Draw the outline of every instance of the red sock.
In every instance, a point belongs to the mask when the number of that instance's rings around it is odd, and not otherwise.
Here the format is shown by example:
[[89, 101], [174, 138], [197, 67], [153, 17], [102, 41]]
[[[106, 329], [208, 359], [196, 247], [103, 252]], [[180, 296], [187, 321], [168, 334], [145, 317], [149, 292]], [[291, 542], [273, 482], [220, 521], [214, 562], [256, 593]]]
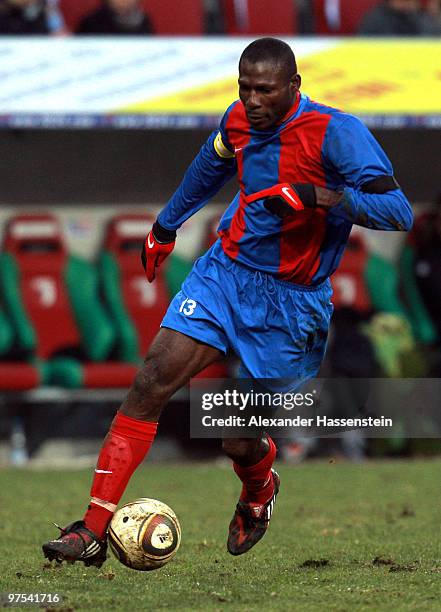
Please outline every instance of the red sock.
[[271, 438], [267, 435], [267, 440], [269, 444], [269, 448], [268, 452], [257, 464], [246, 467], [241, 466], [236, 463], [233, 463], [234, 470], [243, 484], [240, 500], [260, 504], [266, 503], [270, 499], [274, 492], [274, 484], [271, 475], [271, 468], [276, 456], [276, 447]]
[[92, 498], [98, 499], [106, 503], [106, 507], [93, 502], [89, 505], [84, 518], [85, 526], [99, 537], [103, 537], [115, 511], [117, 505], [133, 473], [146, 455], [156, 435], [157, 423], [138, 420], [118, 412], [113, 421], [101, 449], [97, 464], [90, 494]]

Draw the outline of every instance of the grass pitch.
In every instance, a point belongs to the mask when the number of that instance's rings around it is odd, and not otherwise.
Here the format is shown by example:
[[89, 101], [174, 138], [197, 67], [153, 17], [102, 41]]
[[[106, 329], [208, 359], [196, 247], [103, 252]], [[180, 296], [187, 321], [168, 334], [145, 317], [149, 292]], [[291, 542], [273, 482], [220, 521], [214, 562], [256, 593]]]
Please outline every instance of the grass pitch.
[[161, 465], [146, 463], [135, 475], [124, 497], [125, 501], [144, 496], [158, 498], [171, 506], [179, 516], [183, 532], [182, 548], [171, 563], [156, 571], [144, 573], [127, 569], [111, 557], [100, 570], [79, 564], [48, 567], [41, 554], [40, 544], [57, 533], [50, 521], [64, 524], [82, 516], [90, 485], [91, 469], [70, 472], [10, 470], [0, 472], [0, 591], [20, 593], [60, 593], [64, 598], [57, 610], [220, 610], [371, 611], [440, 610], [441, 554], [439, 542], [441, 460], [412, 461], [372, 462], [360, 466], [343, 463], [306, 463], [296, 467], [280, 465], [281, 490], [269, 531], [263, 540], [248, 554], [235, 558], [226, 553], [226, 531], [239, 491], [239, 485], [231, 469], [207, 464]]

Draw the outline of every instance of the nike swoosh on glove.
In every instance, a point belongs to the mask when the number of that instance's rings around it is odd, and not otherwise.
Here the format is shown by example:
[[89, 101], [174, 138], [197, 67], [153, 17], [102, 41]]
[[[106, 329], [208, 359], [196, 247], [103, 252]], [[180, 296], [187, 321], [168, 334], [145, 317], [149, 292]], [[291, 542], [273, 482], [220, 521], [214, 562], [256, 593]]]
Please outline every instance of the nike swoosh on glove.
[[164, 260], [174, 249], [176, 236], [176, 231], [164, 229], [156, 220], [144, 243], [141, 254], [141, 259], [147, 278], [150, 283], [155, 279], [155, 269], [161, 265]]
[[302, 210], [306, 207], [316, 208], [317, 204], [315, 189], [312, 184], [304, 184], [300, 183], [296, 184], [281, 183], [274, 186], [246, 196], [245, 200], [247, 204], [260, 199], [264, 199], [264, 204], [268, 211], [282, 218]]

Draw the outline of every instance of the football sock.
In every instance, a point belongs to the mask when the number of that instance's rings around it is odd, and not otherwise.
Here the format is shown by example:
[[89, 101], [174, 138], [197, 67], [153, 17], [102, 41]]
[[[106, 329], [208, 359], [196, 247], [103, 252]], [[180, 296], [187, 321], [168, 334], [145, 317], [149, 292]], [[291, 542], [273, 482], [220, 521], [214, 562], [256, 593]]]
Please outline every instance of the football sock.
[[234, 471], [243, 483], [242, 491], [240, 496], [240, 500], [259, 504], [264, 504], [270, 499], [274, 492], [274, 484], [271, 475], [271, 468], [276, 456], [276, 447], [271, 438], [267, 435], [267, 440], [269, 445], [269, 449], [267, 453], [257, 464], [246, 467], [241, 466], [233, 462]]
[[145, 457], [156, 435], [157, 423], [138, 420], [118, 412], [111, 425], [100, 452], [90, 493], [92, 498], [84, 517], [85, 526], [100, 538], [103, 538], [121, 497], [131, 477], [135, 470]]

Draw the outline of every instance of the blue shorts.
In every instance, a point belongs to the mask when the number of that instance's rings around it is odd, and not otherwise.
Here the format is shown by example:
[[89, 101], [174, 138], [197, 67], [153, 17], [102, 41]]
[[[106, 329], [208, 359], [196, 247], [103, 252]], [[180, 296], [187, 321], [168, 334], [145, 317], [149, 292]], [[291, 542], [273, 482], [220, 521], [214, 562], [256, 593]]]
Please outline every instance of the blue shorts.
[[161, 325], [175, 330], [217, 348], [226, 354], [232, 349], [240, 359], [244, 376], [254, 378], [296, 378], [304, 380], [316, 376], [325, 352], [328, 329], [333, 307], [330, 301], [332, 291], [329, 279], [317, 287], [305, 287], [278, 280], [272, 275], [251, 269], [235, 262], [224, 253], [218, 240], [196, 263], [171, 303]]

